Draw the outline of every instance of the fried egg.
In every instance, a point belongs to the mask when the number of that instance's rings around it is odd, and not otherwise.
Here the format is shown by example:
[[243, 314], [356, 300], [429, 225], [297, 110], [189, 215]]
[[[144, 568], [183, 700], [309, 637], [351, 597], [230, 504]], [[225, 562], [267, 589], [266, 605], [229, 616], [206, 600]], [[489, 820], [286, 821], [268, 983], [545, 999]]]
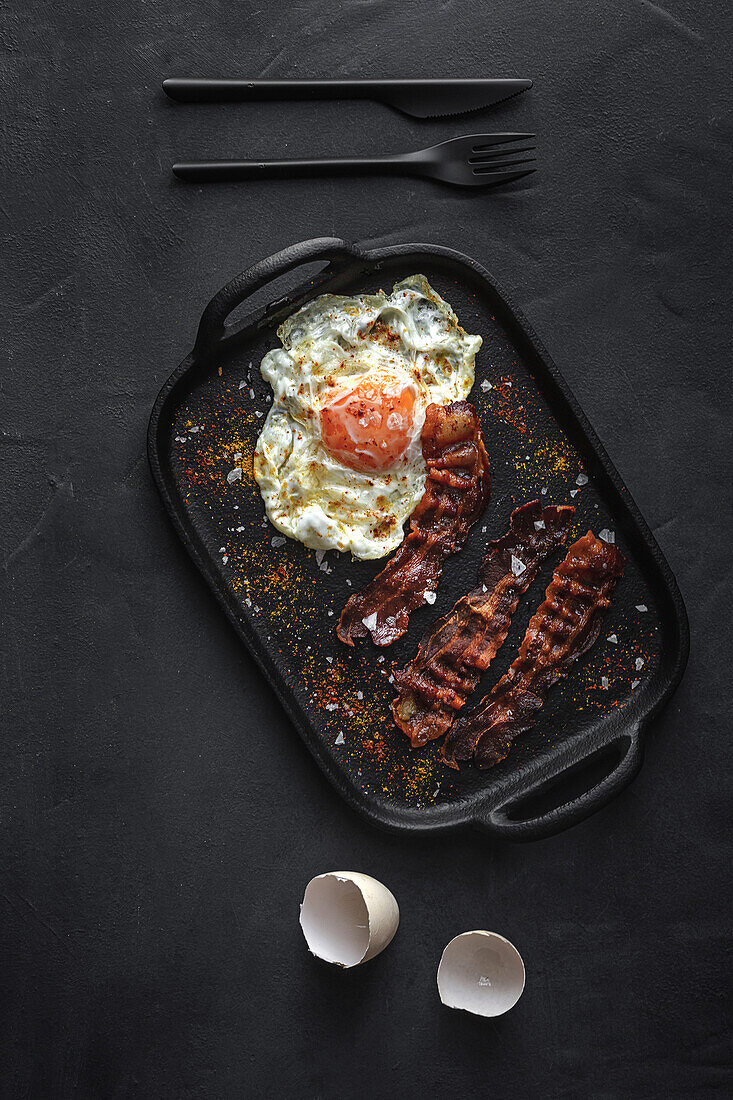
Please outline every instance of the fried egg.
[[414, 275], [396, 284], [390, 294], [347, 296], [321, 295], [292, 315], [277, 330], [282, 346], [266, 353], [261, 365], [262, 375], [272, 388], [273, 402], [257, 442], [253, 466], [269, 520], [277, 530], [313, 549], [349, 551], [358, 559], [379, 559], [394, 550], [404, 538], [403, 526], [424, 493], [426, 474], [420, 439], [427, 405], [465, 399], [474, 383], [474, 360], [483, 340], [464, 331], [451, 307], [432, 289], [424, 275]]

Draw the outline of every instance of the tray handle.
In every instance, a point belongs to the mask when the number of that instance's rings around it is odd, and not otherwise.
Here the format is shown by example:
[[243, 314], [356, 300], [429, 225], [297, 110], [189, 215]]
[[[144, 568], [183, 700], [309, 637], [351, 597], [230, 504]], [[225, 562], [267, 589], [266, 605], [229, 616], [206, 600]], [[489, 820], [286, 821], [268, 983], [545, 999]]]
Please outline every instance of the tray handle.
[[[564, 768], [559, 769], [536, 785], [515, 795], [499, 806], [478, 817], [477, 823], [495, 835], [512, 840], [535, 840], [550, 836], [566, 829], [594, 813], [613, 799], [635, 776], [641, 767], [643, 752], [639, 726], [634, 726], [615, 733], [591, 752]], [[569, 782], [578, 772], [615, 749], [620, 753], [619, 758], [601, 778], [586, 789], [551, 809], [527, 816], [517, 816], [523, 803], [556, 790]]]
[[363, 254], [352, 245], [339, 238], [318, 238], [291, 246], [257, 263], [235, 277], [218, 292], [207, 305], [201, 317], [195, 344], [195, 353], [200, 354], [209, 350], [226, 335], [225, 321], [229, 314], [248, 297], [270, 282], [299, 266], [320, 260], [329, 260], [331, 265], [343, 265], [363, 259]]

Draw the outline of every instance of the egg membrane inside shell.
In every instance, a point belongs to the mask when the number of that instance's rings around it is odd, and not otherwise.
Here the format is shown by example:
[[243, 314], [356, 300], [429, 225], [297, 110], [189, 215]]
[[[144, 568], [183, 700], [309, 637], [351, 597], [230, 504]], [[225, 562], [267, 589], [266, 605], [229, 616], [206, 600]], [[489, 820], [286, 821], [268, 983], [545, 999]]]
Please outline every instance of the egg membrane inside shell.
[[404, 538], [403, 526], [424, 493], [426, 474], [420, 439], [427, 405], [465, 399], [473, 386], [475, 357], [483, 340], [464, 332], [450, 306], [432, 289], [424, 275], [413, 275], [395, 285], [391, 294], [350, 296], [322, 295], [293, 314], [277, 330], [283, 347], [268, 352], [261, 364], [262, 375], [272, 388], [273, 401], [255, 449], [254, 470], [270, 521], [281, 532], [313, 549], [349, 551], [358, 559], [379, 559], [394, 550]]

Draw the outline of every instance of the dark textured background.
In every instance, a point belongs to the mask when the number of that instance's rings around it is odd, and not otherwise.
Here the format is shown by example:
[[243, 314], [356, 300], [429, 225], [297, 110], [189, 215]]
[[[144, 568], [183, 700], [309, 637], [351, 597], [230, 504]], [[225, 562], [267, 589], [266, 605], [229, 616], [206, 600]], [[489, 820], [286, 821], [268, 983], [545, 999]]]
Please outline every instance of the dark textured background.
[[[694, 1097], [727, 1092], [731, 1085], [723, 1006], [730, 899], [722, 879], [731, 859], [725, 829], [731, 596], [730, 539], [730, 17], [715, 0], [496, 2], [195, 3], [16, 0], [3, 16], [3, 316], [1, 536], [2, 782], [0, 790], [2, 1097], [535, 1097]], [[360, 821], [327, 786], [175, 538], [151, 484], [143, 446], [154, 394], [190, 346], [202, 305], [233, 273], [294, 240], [333, 234], [374, 244], [427, 239], [475, 255], [510, 289], [575, 391], [650, 523], [680, 583], [691, 616], [692, 652], [686, 679], [649, 739], [646, 765], [633, 787], [597, 816], [564, 835], [526, 847], [497, 846], [474, 834], [418, 841], [380, 834]], [[203, 190], [172, 183], [169, 164], [192, 155], [278, 155], [402, 149], [475, 129], [535, 129], [543, 171], [512, 193], [475, 195], [399, 180], [291, 182]], [[534, 91], [467, 120], [411, 121], [373, 103], [176, 108], [157, 89], [164, 74], [237, 74], [266, 76], [530, 75]], [[403, 923], [390, 951], [358, 972], [340, 973], [308, 957], [296, 922], [302, 887], [313, 874], [342, 865], [374, 873], [395, 890]], [[494, 1023], [442, 1009], [433, 982], [440, 951], [452, 934], [478, 926], [502, 931], [527, 960], [528, 987], [516, 1010]]]

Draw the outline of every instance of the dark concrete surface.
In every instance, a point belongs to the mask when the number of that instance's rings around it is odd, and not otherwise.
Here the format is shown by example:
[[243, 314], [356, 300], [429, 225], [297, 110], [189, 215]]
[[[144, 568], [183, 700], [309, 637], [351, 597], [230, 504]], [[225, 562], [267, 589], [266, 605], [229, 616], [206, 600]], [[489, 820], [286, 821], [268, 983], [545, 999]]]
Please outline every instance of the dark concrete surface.
[[[69, 4], [14, 0], [2, 15], [2, 303], [0, 586], [3, 751], [0, 802], [2, 1097], [457, 1097], [688, 1098], [731, 1093], [724, 1000], [730, 927], [728, 811], [730, 744], [730, 337], [731, 19], [729, 6], [709, 0], [422, 2], [136, 2]], [[475, 834], [419, 841], [381, 834], [359, 820], [328, 787], [179, 545], [156, 497], [144, 458], [146, 421], [158, 388], [191, 345], [202, 305], [236, 271], [294, 241], [324, 234], [375, 244], [425, 240], [455, 247], [481, 260], [513, 293], [577, 395], [652, 527], [679, 581], [691, 619], [692, 652], [684, 683], [652, 731], [642, 775], [615, 803], [568, 833], [527, 847], [494, 845]], [[538, 133], [542, 171], [511, 192], [476, 195], [400, 180], [289, 182], [203, 189], [173, 183], [168, 167], [176, 158], [396, 151], [472, 130], [519, 128]], [[158, 92], [163, 75], [234, 74], [261, 76], [529, 75], [536, 81], [530, 94], [467, 119], [417, 122], [370, 103], [176, 107]], [[296, 920], [303, 886], [313, 874], [345, 864], [387, 881], [402, 906], [402, 926], [390, 951], [358, 972], [338, 973], [307, 956]], [[528, 967], [527, 992], [509, 1016], [487, 1023], [440, 1007], [433, 977], [442, 947], [455, 933], [478, 926], [503, 931], [519, 946]]]

